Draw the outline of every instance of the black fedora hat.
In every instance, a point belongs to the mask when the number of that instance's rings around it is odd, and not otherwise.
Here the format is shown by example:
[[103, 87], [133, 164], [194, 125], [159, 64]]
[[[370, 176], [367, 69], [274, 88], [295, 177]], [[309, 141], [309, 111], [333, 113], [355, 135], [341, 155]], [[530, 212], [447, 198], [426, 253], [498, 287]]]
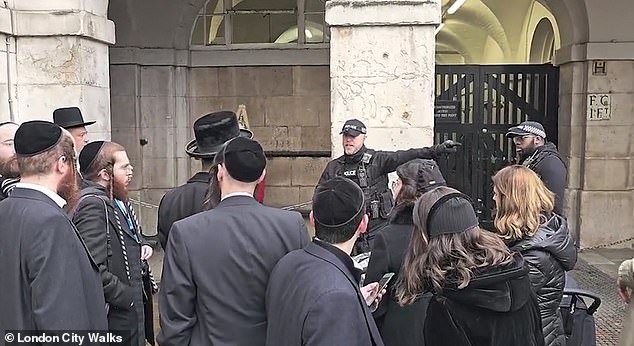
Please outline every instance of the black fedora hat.
[[192, 157], [199, 158], [213, 158], [225, 142], [233, 138], [240, 136], [240, 137], [253, 138], [253, 133], [249, 130], [240, 128], [236, 114], [231, 111], [218, 111], [202, 116], [195, 121], [193, 126], [195, 138], [187, 144], [185, 149], [187, 154]]
[[54, 123], [63, 128], [68, 129], [70, 128], [87, 126], [96, 123], [96, 121], [85, 122], [83, 118], [82, 114], [79, 108], [75, 107], [67, 107], [65, 108], [60, 108], [56, 109], [53, 113], [53, 117]]

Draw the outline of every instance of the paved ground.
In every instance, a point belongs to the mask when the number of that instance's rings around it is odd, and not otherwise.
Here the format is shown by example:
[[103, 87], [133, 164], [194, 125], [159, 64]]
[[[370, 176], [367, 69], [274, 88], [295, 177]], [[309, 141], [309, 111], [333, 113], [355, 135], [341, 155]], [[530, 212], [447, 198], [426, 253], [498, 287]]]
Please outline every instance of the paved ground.
[[623, 260], [634, 258], [634, 249], [630, 248], [622, 249], [607, 249], [585, 250], [580, 253], [579, 260], [576, 267], [570, 274], [577, 280], [580, 287], [596, 294], [602, 299], [602, 303], [595, 316], [597, 328], [597, 345], [618, 345], [619, 338], [623, 325], [627, 318], [628, 314], [628, 309], [619, 299], [616, 288], [616, 280], [618, 267]]
[[[620, 332], [627, 315], [627, 309], [619, 300], [616, 289], [616, 277], [619, 264], [624, 260], [634, 258], [634, 248], [608, 249], [584, 250], [579, 254], [579, 260], [576, 267], [570, 274], [577, 282], [580, 288], [593, 292], [601, 298], [602, 303], [595, 316], [597, 327], [597, 345], [617, 345]], [[150, 261], [155, 278], [160, 281], [163, 255], [159, 245]], [[158, 298], [156, 295], [154, 299], [155, 307], [155, 332], [159, 332], [158, 313]]]

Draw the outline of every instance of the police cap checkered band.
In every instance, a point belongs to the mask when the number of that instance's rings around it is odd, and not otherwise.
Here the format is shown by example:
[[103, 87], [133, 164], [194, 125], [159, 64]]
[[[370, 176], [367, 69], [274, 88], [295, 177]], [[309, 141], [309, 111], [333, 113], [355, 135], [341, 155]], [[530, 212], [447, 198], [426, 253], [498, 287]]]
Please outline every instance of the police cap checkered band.
[[546, 139], [546, 133], [543, 126], [539, 122], [531, 121], [526, 121], [521, 123], [517, 126], [512, 127], [506, 132], [506, 137], [512, 137], [519, 136], [528, 135], [532, 134]]

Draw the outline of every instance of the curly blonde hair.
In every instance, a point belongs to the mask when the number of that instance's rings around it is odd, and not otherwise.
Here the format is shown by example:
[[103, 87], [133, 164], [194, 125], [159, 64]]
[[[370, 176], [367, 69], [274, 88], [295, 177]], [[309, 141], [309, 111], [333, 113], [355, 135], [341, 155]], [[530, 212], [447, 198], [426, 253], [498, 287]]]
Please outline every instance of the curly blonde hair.
[[493, 178], [494, 191], [497, 210], [494, 222], [495, 227], [499, 235], [508, 242], [532, 236], [536, 233], [541, 223], [546, 222], [545, 218], [553, 212], [555, 194], [548, 190], [538, 175], [526, 166], [514, 165], [503, 168]]

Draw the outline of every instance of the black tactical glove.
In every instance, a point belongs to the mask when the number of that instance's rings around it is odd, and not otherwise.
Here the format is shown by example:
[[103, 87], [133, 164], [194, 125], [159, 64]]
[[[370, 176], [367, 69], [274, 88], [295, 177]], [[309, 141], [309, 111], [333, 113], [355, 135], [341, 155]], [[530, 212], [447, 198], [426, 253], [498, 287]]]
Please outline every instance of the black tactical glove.
[[456, 142], [452, 140], [446, 140], [446, 141], [440, 144], [436, 145], [433, 146], [432, 149], [435, 155], [435, 156], [439, 156], [443, 154], [455, 153], [456, 152], [458, 147], [462, 146], [462, 144], [458, 142]]

